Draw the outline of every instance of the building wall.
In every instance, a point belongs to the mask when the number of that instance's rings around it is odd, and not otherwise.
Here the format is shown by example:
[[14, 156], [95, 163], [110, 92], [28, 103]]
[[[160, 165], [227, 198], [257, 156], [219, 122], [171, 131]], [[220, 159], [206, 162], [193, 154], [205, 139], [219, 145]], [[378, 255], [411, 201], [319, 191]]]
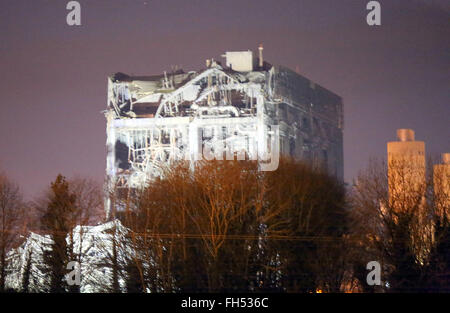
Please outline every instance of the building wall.
[[273, 87], [273, 98], [279, 101], [278, 108], [278, 115], [280, 123], [290, 126], [289, 138], [285, 138], [282, 151], [287, 155], [291, 155], [304, 160], [308, 160], [316, 164], [325, 166], [331, 174], [335, 175], [342, 180], [343, 176], [343, 106], [342, 99], [338, 96], [303, 76], [285, 67], [275, 66], [271, 80]]

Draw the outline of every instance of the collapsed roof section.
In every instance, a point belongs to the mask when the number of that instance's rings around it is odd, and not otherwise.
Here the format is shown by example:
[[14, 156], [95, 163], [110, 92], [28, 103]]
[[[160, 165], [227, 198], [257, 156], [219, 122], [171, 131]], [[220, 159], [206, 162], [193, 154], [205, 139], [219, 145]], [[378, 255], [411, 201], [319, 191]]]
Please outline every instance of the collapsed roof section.
[[282, 66], [273, 66], [265, 61], [261, 67], [253, 65], [254, 70], [244, 72], [222, 67], [218, 62], [207, 60], [208, 68], [198, 71], [191, 71], [186, 73], [181, 69], [173, 72], [150, 76], [131, 76], [121, 73], [115, 73], [108, 78], [108, 108], [114, 112], [114, 118], [141, 118], [178, 117], [187, 116], [204, 118], [211, 117], [224, 117], [251, 116], [255, 114], [254, 106], [257, 96], [263, 95], [266, 102], [287, 102], [303, 111], [312, 111], [317, 115], [328, 120], [340, 128], [342, 127], [342, 99], [332, 92], [301, 75]]
[[185, 116], [202, 117], [208, 116], [225, 117], [249, 116], [253, 114], [252, 108], [256, 101], [255, 98], [266, 89], [265, 85], [267, 73], [263, 71], [255, 71], [244, 73], [236, 72], [230, 69], [224, 69], [217, 63], [213, 62], [209, 68], [197, 72], [193, 71], [186, 73], [181, 70], [173, 73], [146, 77], [132, 77], [118, 72], [109, 78], [108, 101], [109, 108], [114, 110], [115, 118], [139, 118], [180, 117]]

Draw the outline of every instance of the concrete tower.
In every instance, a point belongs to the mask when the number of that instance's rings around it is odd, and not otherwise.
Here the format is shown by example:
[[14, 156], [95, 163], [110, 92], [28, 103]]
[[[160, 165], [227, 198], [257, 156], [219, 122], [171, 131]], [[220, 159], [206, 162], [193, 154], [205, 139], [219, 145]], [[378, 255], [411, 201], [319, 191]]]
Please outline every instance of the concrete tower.
[[409, 209], [411, 206], [416, 204], [419, 196], [424, 198], [426, 181], [425, 172], [426, 168], [425, 155], [425, 143], [422, 141], [416, 141], [414, 131], [410, 129], [397, 129], [397, 135], [398, 141], [388, 142], [387, 146], [388, 162], [388, 173], [389, 195], [390, 205], [397, 210]]
[[[415, 141], [414, 130], [408, 129], [401, 129], [397, 130], [398, 141], [387, 143], [388, 163], [388, 177], [389, 205], [393, 213], [404, 213], [409, 216], [414, 217], [413, 222], [410, 226], [411, 238], [413, 242], [414, 251], [419, 261], [423, 262], [430, 250], [429, 244], [433, 241], [433, 226], [426, 209], [426, 174], [425, 143], [422, 141]], [[396, 215], [393, 220], [397, 220]]]
[[433, 171], [433, 177], [436, 206], [438, 210], [438, 213], [442, 221], [445, 215], [450, 222], [450, 153], [443, 153], [442, 156], [442, 164], [438, 164], [434, 166]]

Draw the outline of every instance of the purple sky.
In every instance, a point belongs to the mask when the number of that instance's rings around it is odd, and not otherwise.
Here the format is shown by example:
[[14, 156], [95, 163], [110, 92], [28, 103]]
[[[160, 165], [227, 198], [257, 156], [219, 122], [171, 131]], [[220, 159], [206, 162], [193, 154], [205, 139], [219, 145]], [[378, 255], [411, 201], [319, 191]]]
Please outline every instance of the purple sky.
[[370, 28], [366, 23], [366, 0], [313, 0], [273, 1], [253, 0], [225, 1], [81, 0], [82, 26], [69, 27], [66, 23], [66, 0], [2, 0], [0, 4], [0, 68], [1, 72], [0, 167], [21, 186], [27, 198], [37, 196], [60, 172], [68, 177], [76, 174], [101, 180], [104, 174], [106, 151], [105, 117], [100, 113], [106, 106], [106, 75], [119, 71], [131, 74], [158, 74], [174, 65], [181, 65], [185, 71], [202, 68], [207, 57], [221, 60], [220, 55], [228, 50], [256, 50], [261, 41], [264, 45], [264, 57], [269, 62], [299, 69], [302, 74], [340, 95], [344, 100], [345, 123], [344, 140], [345, 178], [349, 183], [361, 168], [366, 167], [369, 157], [384, 157], [386, 150], [386, 142], [395, 138], [396, 128], [414, 128], [417, 140], [425, 140], [428, 154], [434, 156], [450, 151], [450, 0], [428, 0], [382, 1], [382, 26]]

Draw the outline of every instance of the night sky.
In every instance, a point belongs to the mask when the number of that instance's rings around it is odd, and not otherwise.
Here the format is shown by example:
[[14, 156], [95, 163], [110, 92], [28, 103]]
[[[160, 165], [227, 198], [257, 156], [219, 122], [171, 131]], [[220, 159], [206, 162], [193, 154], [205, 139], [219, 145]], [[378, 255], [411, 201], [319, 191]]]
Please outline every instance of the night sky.
[[288, 66], [343, 97], [345, 117], [344, 141], [345, 179], [350, 182], [371, 157], [383, 157], [386, 152], [386, 142], [395, 139], [396, 128], [414, 128], [417, 139], [426, 141], [427, 155], [436, 156], [443, 152], [450, 152], [450, 0], [428, 0], [382, 1], [382, 26], [369, 27], [366, 22], [368, 0], [312, 0], [302, 1], [222, 0], [145, 1], [131, 0], [80, 0], [82, 26], [67, 26], [66, 21], [66, 0], [0, 0], [0, 69], [1, 73], [0, 152], [0, 168], [20, 185], [28, 200], [36, 196], [60, 173], [68, 176], [79, 175], [103, 180], [106, 161], [106, 121], [101, 111], [106, 108], [107, 76], [117, 71], [138, 75], [159, 74], [175, 65], [182, 66], [185, 71], [203, 68], [207, 58], [223, 59], [219, 56], [226, 51], [250, 49], [256, 51], [259, 43], [264, 43], [264, 58], [270, 63]]

